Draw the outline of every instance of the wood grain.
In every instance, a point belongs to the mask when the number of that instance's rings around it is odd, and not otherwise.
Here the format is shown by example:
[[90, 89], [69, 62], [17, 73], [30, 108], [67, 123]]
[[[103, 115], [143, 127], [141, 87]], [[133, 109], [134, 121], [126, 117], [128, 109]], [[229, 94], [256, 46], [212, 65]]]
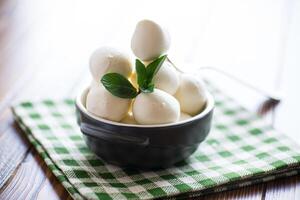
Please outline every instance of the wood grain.
[[215, 200], [232, 199], [255, 200], [261, 200], [263, 196], [264, 190], [264, 184], [258, 184], [260, 185], [248, 186], [250, 187], [245, 187], [238, 189], [230, 191], [218, 193], [206, 196], [207, 197], [203, 197], [204, 200]]
[[[16, 176], [12, 177], [9, 182], [13, 185], [7, 187], [2, 191], [0, 199], [4, 198], [15, 197], [12, 193], [18, 196], [18, 193], [22, 197], [22, 191], [28, 187], [35, 189], [39, 188], [39, 185], [44, 185], [43, 182], [37, 182], [36, 179], [30, 179], [31, 174], [27, 172], [31, 165], [38, 166], [34, 159], [31, 159], [32, 153], [28, 153], [29, 144], [20, 133], [21, 131], [13, 125], [13, 119], [9, 107], [12, 101], [17, 101], [20, 99], [38, 98], [44, 96], [55, 98], [67, 96], [72, 89], [75, 82], [81, 73], [81, 68], [72, 66], [61, 69], [60, 64], [64, 63], [61, 58], [54, 55], [56, 63], [48, 63], [53, 65], [50, 72], [43, 73], [44, 69], [37, 66], [45, 66], [48, 48], [42, 48], [42, 51], [37, 51], [29, 57], [27, 51], [20, 51], [23, 49], [28, 49], [28, 41], [34, 42], [31, 40], [33, 39], [39, 42], [40, 38], [31, 38], [33, 31], [43, 28], [39, 23], [44, 19], [41, 17], [32, 18], [33, 20], [21, 18], [24, 11], [24, 4], [18, 1], [1, 1], [1, 20], [5, 20], [6, 23], [1, 25], [1, 38], [4, 42], [1, 43], [0, 50], [1, 54], [0, 71], [0, 123], [0, 144], [0, 176], [1, 184], [5, 182], [14, 168], [26, 157], [25, 161], [21, 165], [16, 172]], [[68, 73], [71, 70], [70, 76], [57, 78], [57, 71], [60, 71], [63, 75]], [[38, 173], [37, 178], [47, 179], [43, 174]], [[44, 82], [48, 78], [58, 81], [56, 82]], [[61, 197], [68, 197], [64, 189], [62, 189], [64, 195]], [[31, 196], [29, 193], [29, 199], [37, 194], [33, 193]], [[22, 26], [19, 26], [18, 20], [22, 22]], [[56, 88], [55, 92], [48, 92], [54, 89], [52, 88]], [[34, 50], [34, 46], [30, 44], [31, 49]], [[30, 5], [33, 1], [25, 2]], [[18, 25], [18, 27], [13, 27], [13, 24]], [[26, 188], [20, 187], [25, 184]], [[47, 183], [54, 178], [53, 176]], [[52, 192], [55, 194], [56, 190]]]
[[[66, 199], [71, 198], [67, 192], [61, 185], [56, 178], [48, 168], [44, 162], [40, 157], [36, 151], [33, 148], [29, 153], [25, 160], [21, 163], [16, 172], [11, 178], [9, 184], [6, 184], [0, 192], [0, 199], [47, 199], [50, 197], [54, 200], [59, 199]], [[19, 195], [18, 198], [13, 195]]]
[[[5, 199], [3, 200], [10, 199], [35, 199], [39, 191], [41, 185], [42, 185], [46, 178], [42, 174], [44, 173], [43, 172], [39, 164], [35, 162], [31, 162], [34, 158], [32, 154], [29, 154], [19, 167], [18, 169], [14, 175], [11, 179], [10, 184], [3, 188], [3, 190], [0, 195], [0, 199]], [[30, 183], [35, 183], [33, 184]]]
[[283, 199], [299, 199], [300, 189], [300, 180], [299, 176], [295, 177], [291, 177], [283, 179], [279, 181], [274, 181], [269, 183], [266, 188], [265, 198], [266, 200]]
[[[3, 134], [0, 138], [0, 161], [1, 159], [0, 166], [0, 179], [4, 184], [6, 180], [7, 180], [9, 176], [11, 171], [15, 169], [19, 163], [23, 160], [26, 154], [28, 147], [28, 143], [23, 140], [25, 139], [21, 138], [17, 133], [16, 135], [16, 129], [9, 127]], [[16, 146], [12, 147], [12, 145], [13, 144]], [[0, 183], [0, 189], [2, 185]]]

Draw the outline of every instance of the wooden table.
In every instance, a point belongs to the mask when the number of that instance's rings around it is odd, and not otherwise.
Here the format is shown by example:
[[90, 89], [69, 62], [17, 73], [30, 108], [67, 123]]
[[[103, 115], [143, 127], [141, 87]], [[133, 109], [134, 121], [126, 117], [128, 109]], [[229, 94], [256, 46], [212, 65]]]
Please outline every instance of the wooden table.
[[[109, 19], [110, 11], [120, 12], [121, 4], [116, 11], [112, 3], [107, 9], [89, 2], [85, 3], [77, 1], [42, 1], [28, 0], [24, 1], [18, 0], [0, 0], [0, 154], [0, 163], [4, 163], [8, 166], [1, 165], [0, 177], [6, 173], [3, 169], [14, 169], [13, 174], [8, 179], [5, 185], [0, 188], [0, 199], [72, 199], [66, 191], [46, 166], [44, 162], [32, 147], [14, 122], [10, 108], [11, 103], [24, 99], [41, 98], [45, 97], [58, 98], [75, 95], [79, 89], [90, 81], [88, 69], [88, 59], [92, 50], [100, 45], [109, 43], [129, 48], [128, 42], [133, 27], [126, 27], [126, 16], [117, 20], [113, 18], [110, 25], [103, 18]], [[300, 176], [295, 176], [262, 184], [246, 187], [236, 190], [206, 196], [200, 199], [300, 199]], [[109, 31], [112, 26], [119, 26], [122, 34]], [[130, 24], [134, 24], [133, 18], [129, 18]], [[275, 115], [271, 113], [268, 117], [274, 119]], [[253, 103], [257, 103], [257, 99], [251, 98]], [[279, 108], [284, 112], [284, 108]]]

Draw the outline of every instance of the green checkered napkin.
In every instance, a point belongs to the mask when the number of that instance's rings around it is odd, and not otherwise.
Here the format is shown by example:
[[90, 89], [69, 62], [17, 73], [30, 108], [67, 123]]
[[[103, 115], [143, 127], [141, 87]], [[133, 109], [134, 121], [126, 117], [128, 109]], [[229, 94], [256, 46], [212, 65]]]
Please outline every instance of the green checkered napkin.
[[143, 172], [135, 170], [125, 170], [115, 166], [103, 163], [87, 148], [75, 119], [74, 101], [69, 99], [60, 101], [46, 100], [38, 102], [24, 102], [15, 106], [13, 110], [17, 121], [31, 142], [43, 158], [51, 170], [71, 195], [76, 199], [146, 199], [159, 198], [182, 199], [257, 183], [271, 180], [276, 178], [298, 174], [300, 163], [300, 148], [285, 136], [277, 132], [256, 115], [250, 113], [216, 89], [210, 85], [210, 89], [216, 100], [216, 106], [213, 123], [213, 127], [207, 139], [189, 159], [180, 163], [173, 167], [165, 170]]

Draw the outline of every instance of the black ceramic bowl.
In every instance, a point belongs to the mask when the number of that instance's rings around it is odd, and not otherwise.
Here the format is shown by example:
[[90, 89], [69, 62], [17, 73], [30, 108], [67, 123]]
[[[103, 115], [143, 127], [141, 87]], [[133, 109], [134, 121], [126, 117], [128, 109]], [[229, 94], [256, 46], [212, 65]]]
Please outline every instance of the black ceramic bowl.
[[121, 166], [141, 169], [162, 168], [168, 167], [190, 156], [196, 150], [198, 146], [206, 137], [210, 131], [214, 105], [214, 101], [212, 96], [208, 94], [208, 100], [205, 109], [199, 114], [189, 119], [170, 124], [150, 125], [143, 125], [125, 124], [111, 121], [100, 118], [88, 112], [85, 107], [85, 102], [88, 90], [86, 88], [76, 100], [77, 120], [85, 140], [89, 148], [100, 158], [108, 163], [115, 164]]

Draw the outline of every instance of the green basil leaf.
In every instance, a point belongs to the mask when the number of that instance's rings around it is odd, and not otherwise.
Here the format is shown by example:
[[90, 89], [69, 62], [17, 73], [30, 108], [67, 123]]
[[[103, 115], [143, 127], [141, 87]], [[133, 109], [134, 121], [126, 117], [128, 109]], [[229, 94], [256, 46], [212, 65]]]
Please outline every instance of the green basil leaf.
[[140, 88], [140, 90], [144, 93], [152, 93], [154, 90], [154, 84], [152, 83], [150, 84], [149, 84], [144, 88]]
[[137, 82], [140, 88], [142, 88], [146, 87], [147, 83], [147, 73], [145, 65], [140, 61], [141, 60], [136, 59], [136, 68], [137, 78]]
[[150, 83], [151, 83], [153, 78], [155, 75], [159, 70], [162, 65], [166, 59], [167, 57], [167, 55], [163, 55], [165, 56], [162, 56], [158, 58], [149, 64], [146, 69], [147, 73], [147, 82]]
[[109, 92], [115, 96], [122, 98], [126, 98], [128, 99], [135, 98], [138, 94], [138, 93], [136, 89], [129, 81], [129, 80], [120, 74], [116, 73], [106, 73], [101, 79], [101, 81], [104, 86]]

